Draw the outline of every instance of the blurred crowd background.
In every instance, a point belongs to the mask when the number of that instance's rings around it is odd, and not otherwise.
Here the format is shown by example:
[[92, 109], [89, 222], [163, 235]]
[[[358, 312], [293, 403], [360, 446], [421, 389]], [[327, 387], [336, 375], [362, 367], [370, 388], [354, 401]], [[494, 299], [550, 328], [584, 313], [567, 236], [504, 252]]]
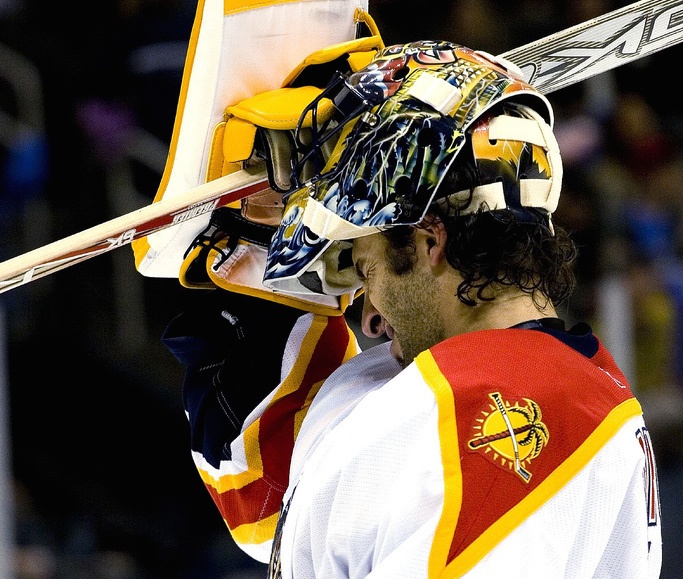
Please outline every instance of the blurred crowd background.
[[[0, 295], [0, 523], [0, 579], [247, 579], [264, 577], [264, 569], [237, 550], [191, 463], [188, 430], [180, 399], [181, 368], [159, 341], [165, 325], [202, 291], [183, 289], [176, 280], [145, 278], [135, 272], [131, 250], [124, 247]], [[187, 45], [196, 7], [196, 0], [105, 0], [58, 3], [39, 0], [0, 0], [0, 262], [148, 204], [156, 192], [170, 140]], [[683, 566], [683, 292], [683, 117], [676, 79], [683, 51], [676, 46], [549, 95], [556, 112], [556, 128], [565, 166], [563, 195], [554, 221], [573, 232], [582, 252], [576, 268], [581, 284], [562, 313], [569, 321], [588, 320], [619, 361], [643, 404], [658, 456], [665, 545], [662, 579], [677, 579]], [[629, 3], [598, 0], [434, 0], [419, 5], [409, 0], [370, 0], [370, 9], [387, 43], [439, 37], [497, 54]]]

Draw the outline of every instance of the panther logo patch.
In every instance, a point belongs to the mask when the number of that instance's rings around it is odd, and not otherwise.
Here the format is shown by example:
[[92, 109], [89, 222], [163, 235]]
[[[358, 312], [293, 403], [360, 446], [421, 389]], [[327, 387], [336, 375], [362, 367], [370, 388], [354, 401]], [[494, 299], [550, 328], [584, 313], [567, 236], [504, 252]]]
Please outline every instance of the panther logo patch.
[[468, 446], [472, 451], [477, 451], [496, 464], [507, 468], [514, 472], [526, 483], [530, 481], [532, 474], [528, 469], [532, 460], [538, 456], [549, 440], [549, 431], [541, 420], [542, 416], [540, 406], [530, 399], [523, 398], [524, 404], [517, 402], [513, 404], [504, 400], [498, 392], [488, 393], [491, 401], [482, 409], [473, 429], [473, 437], [468, 442]]

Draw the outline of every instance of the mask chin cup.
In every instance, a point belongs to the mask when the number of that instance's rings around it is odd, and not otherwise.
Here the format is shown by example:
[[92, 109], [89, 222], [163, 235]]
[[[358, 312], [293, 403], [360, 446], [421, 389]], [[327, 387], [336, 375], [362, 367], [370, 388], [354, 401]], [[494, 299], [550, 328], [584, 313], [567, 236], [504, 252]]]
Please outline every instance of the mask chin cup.
[[284, 292], [292, 294], [317, 295], [324, 295], [337, 297], [358, 295], [362, 288], [362, 283], [357, 275], [351, 258], [352, 248], [352, 241], [330, 241], [321, 253], [319, 258], [312, 261], [310, 267], [295, 276], [284, 276], [273, 279], [264, 279], [264, 285], [277, 292]]

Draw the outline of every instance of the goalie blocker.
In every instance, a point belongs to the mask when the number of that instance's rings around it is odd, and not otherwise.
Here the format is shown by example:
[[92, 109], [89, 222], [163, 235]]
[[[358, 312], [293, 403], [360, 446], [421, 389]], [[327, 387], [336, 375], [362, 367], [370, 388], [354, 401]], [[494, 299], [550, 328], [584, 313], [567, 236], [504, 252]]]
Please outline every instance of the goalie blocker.
[[[155, 202], [172, 199], [192, 187], [261, 163], [260, 154], [277, 160], [273, 166], [287, 167], [285, 134], [296, 127], [302, 109], [324, 86], [332, 69], [355, 70], [364, 66], [383, 45], [375, 23], [367, 12], [367, 0], [309, 0], [305, 2], [274, 0], [268, 2], [203, 0], [199, 2], [186, 65], [169, 157]], [[283, 302], [302, 309], [337, 315], [348, 305], [348, 300], [325, 296], [277, 296], [261, 282], [266, 249], [258, 242], [264, 242], [270, 227], [277, 223], [283, 207], [281, 195], [264, 190], [245, 201], [230, 203], [227, 207], [240, 215], [229, 217], [231, 227], [237, 227], [242, 241], [216, 238], [216, 226], [229, 211], [218, 212], [211, 223], [209, 214], [132, 241], [136, 267], [143, 275], [158, 277], [177, 277], [184, 286], [195, 288], [214, 287], [218, 283], [231, 290]], [[280, 176], [270, 171], [270, 183], [275, 187]]]

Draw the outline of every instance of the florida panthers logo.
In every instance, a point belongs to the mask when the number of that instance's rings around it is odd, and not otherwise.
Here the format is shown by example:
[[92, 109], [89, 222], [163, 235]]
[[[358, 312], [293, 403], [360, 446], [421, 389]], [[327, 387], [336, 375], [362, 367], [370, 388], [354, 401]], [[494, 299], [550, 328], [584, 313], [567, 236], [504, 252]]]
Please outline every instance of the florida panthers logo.
[[499, 392], [489, 393], [491, 401], [482, 411], [474, 427], [474, 437], [468, 441], [468, 446], [471, 450], [480, 451], [490, 460], [515, 472], [527, 484], [533, 475], [527, 469], [531, 461], [538, 456], [549, 440], [549, 431], [541, 420], [541, 409], [534, 401], [524, 398], [525, 405], [513, 404], [503, 400]]

